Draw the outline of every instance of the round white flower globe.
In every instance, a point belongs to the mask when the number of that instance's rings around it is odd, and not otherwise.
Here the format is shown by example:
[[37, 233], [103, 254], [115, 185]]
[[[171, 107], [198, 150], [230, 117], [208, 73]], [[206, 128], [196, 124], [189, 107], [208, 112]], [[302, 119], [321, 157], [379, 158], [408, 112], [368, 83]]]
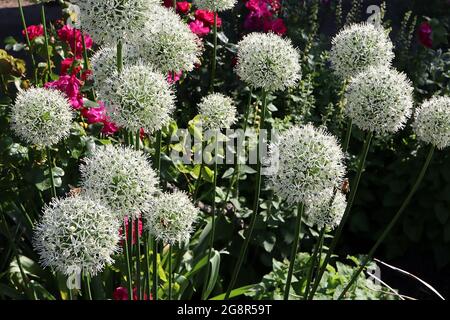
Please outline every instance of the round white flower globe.
[[44, 207], [42, 218], [35, 228], [33, 240], [34, 248], [38, 252], [41, 264], [45, 267], [50, 267], [68, 276], [78, 272], [84, 272], [94, 276], [102, 270], [104, 266], [113, 263], [112, 255], [118, 251], [120, 221], [111, 213], [110, 209], [97, 202], [78, 195], [62, 199], [54, 198], [50, 204]]
[[188, 241], [192, 232], [193, 223], [197, 220], [199, 213], [199, 209], [195, 207], [187, 194], [181, 191], [176, 191], [172, 193], [164, 193], [157, 197], [153, 206], [148, 210], [144, 212], [145, 227], [156, 239], [168, 244], [183, 243]]
[[146, 15], [148, 11], [152, 6], [157, 5], [159, 1], [155, 0], [75, 0], [74, 4], [78, 5], [80, 12], [80, 22], [83, 30], [91, 35], [94, 41], [100, 44], [115, 44], [126, 39], [143, 28], [146, 21]]
[[154, 68], [148, 65], [140, 63], [140, 64], [125, 66], [121, 73], [115, 72], [102, 86], [98, 91], [98, 95], [100, 100], [104, 101], [112, 121], [119, 126], [135, 132], [143, 127], [149, 133], [159, 130], [169, 122], [171, 115], [175, 108], [175, 99], [172, 86], [167, 81], [166, 76], [154, 70]]
[[193, 70], [196, 64], [200, 63], [200, 57], [202, 53], [203, 47], [202, 43], [198, 36], [192, 32], [187, 24], [181, 20], [180, 16], [170, 9], [160, 6], [154, 6], [149, 12], [147, 16], [147, 21], [143, 29], [135, 34], [135, 40], [131, 41], [137, 46], [133, 48], [142, 59], [153, 66], [162, 73], [185, 71], [183, 72], [188, 72]]
[[331, 65], [336, 75], [345, 80], [350, 78], [365, 70], [368, 66], [389, 66], [394, 58], [393, 45], [386, 32], [383, 28], [375, 26], [369, 23], [352, 24], [344, 28], [332, 39], [332, 46], [330, 56]]
[[324, 190], [332, 189], [339, 186], [345, 173], [344, 154], [340, 146], [335, 137], [326, 132], [325, 130], [313, 127], [310, 123], [301, 127], [294, 126], [281, 133], [275, 141], [271, 143], [269, 150], [269, 159], [270, 163], [274, 168], [272, 174], [268, 176], [269, 183], [273, 189], [275, 194], [292, 206], [301, 203], [308, 204], [322, 194]]
[[202, 123], [202, 127], [206, 129], [213, 130], [223, 129], [230, 128], [232, 124], [236, 123], [236, 108], [232, 99], [219, 93], [210, 94], [202, 99], [198, 106], [198, 111], [200, 115]]
[[418, 139], [435, 146], [439, 149], [443, 149], [450, 146], [450, 97], [439, 96], [441, 97], [434, 97], [426, 101], [419, 107], [415, 110], [415, 119], [413, 125], [414, 132], [416, 133]]
[[158, 187], [159, 182], [156, 173], [152, 168], [149, 160], [143, 152], [127, 147], [108, 145], [103, 147], [97, 147], [92, 156], [85, 159], [84, 163], [80, 165], [82, 192], [91, 199], [95, 199], [109, 206], [114, 214], [121, 219], [127, 217], [138, 218], [144, 210], [148, 210], [155, 195], [158, 191]]
[[378, 67], [370, 67], [350, 80], [345, 96], [346, 98], [346, 105], [345, 112], [355, 125], [361, 129], [367, 131], [371, 131], [377, 134], [383, 134], [394, 133], [403, 128], [405, 124], [410, 116], [413, 105], [413, 88], [410, 81], [405, 75], [387, 67]]
[[307, 221], [313, 225], [315, 225], [320, 229], [324, 228], [333, 229], [338, 226], [341, 221], [345, 211], [347, 204], [345, 195], [338, 191], [335, 194], [333, 199], [333, 192], [332, 188], [325, 191], [313, 201], [306, 205], [305, 214]]
[[265, 34], [261, 33], [250, 33], [243, 38], [238, 44], [236, 72], [240, 79], [249, 85], [254, 88], [261, 88], [270, 91], [283, 90], [286, 88], [294, 86], [300, 78], [300, 74], [301, 70], [299, 62], [299, 54], [290, 41], [272, 33]]
[[30, 144], [46, 147], [56, 144], [69, 135], [74, 115], [69, 102], [63, 93], [54, 89], [38, 88], [32, 88], [24, 91], [20, 91], [11, 110], [11, 129], [22, 139]]

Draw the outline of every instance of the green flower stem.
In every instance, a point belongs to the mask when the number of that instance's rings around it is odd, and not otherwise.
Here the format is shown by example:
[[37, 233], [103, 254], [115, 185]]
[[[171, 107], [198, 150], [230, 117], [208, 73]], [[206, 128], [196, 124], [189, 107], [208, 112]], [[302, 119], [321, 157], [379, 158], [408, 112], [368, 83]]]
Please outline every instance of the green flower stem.
[[24, 271], [23, 268], [16, 245], [15, 241], [12, 234], [11, 233], [8, 224], [6, 220], [6, 215], [7, 214], [3, 213], [3, 219], [2, 219], [6, 233], [6, 235], [11, 245], [12, 250], [16, 259], [17, 264], [19, 268], [20, 273], [24, 283], [24, 290], [27, 297], [32, 300], [36, 300], [35, 294], [33, 289], [32, 289], [30, 285], [30, 281], [28, 277]]
[[351, 210], [358, 188], [361, 176], [364, 168], [367, 155], [369, 150], [373, 135], [373, 132], [368, 132], [366, 136], [365, 142], [362, 151], [360, 155], [359, 160], [357, 171], [351, 189], [347, 205], [345, 210], [341, 221], [336, 231], [323, 263], [319, 271], [312, 288], [309, 299], [313, 299], [315, 293], [319, 285], [321, 279], [325, 271], [332, 254], [335, 249], [337, 245], [343, 230], [345, 224]]
[[137, 296], [140, 301], [142, 299], [141, 280], [141, 274], [140, 261], [141, 255], [140, 246], [139, 225], [139, 219], [135, 219], [135, 226], [136, 246], [135, 250], [136, 256], [136, 284]]
[[370, 260], [372, 259], [374, 254], [377, 249], [381, 244], [393, 227], [409, 204], [412, 198], [420, 185], [427, 170], [434, 153], [435, 147], [436, 146], [432, 145], [429, 150], [428, 154], [424, 163], [417, 177], [415, 182], [409, 193], [403, 202], [401, 206], [376, 242], [367, 255], [359, 267], [354, 273], [351, 279], [347, 285], [339, 295], [338, 300], [342, 299], [351, 287]]
[[301, 225], [302, 221], [302, 217], [304, 210], [304, 205], [303, 203], [299, 203], [297, 209], [297, 219], [295, 227], [294, 240], [291, 250], [290, 260], [289, 264], [289, 268], [286, 282], [285, 287], [284, 296], [284, 300], [288, 300], [290, 291], [292, 277], [295, 263], [296, 255], [298, 248], [300, 239]]
[[173, 8], [176, 13], [177, 5], [177, 0], [173, 0]]
[[124, 256], [126, 264], [127, 270], [127, 277], [128, 295], [128, 299], [131, 300], [133, 299], [132, 289], [132, 279], [130, 261], [129, 257], [130, 255], [128, 242], [128, 238], [126, 235], [127, 225], [124, 220], [123, 225], [123, 231], [124, 245], [123, 243], [124, 249]]
[[[261, 161], [260, 157], [261, 153], [261, 147], [258, 135], [257, 152], [257, 166], [256, 181], [255, 196], [253, 210], [249, 227], [244, 243], [241, 248], [239, 256], [233, 272], [231, 280], [224, 298], [226, 301], [230, 296], [231, 292], [234, 287], [241, 267], [246, 254], [255, 225], [258, 212], [259, 204], [259, 200], [261, 185]], [[264, 129], [265, 121], [265, 116], [267, 104], [267, 94], [263, 88], [262, 95], [262, 107], [260, 125], [260, 129]]]
[[158, 249], [158, 241], [155, 239], [153, 239], [153, 251], [152, 260], [153, 266], [152, 264], [153, 269], [153, 273], [152, 274], [153, 278], [153, 282], [152, 293], [153, 300], [158, 300], [158, 265], [157, 261]]
[[[155, 238], [153, 241], [153, 253], [152, 257], [153, 269], [152, 277], [153, 275], [153, 299], [158, 301], [158, 263], [157, 259], [158, 253], [158, 242]], [[158, 130], [156, 134], [155, 157], [155, 169], [157, 172], [159, 178], [160, 178], [161, 160], [161, 145], [162, 135], [161, 130]]]
[[[85, 72], [90, 69], [90, 66], [87, 51], [84, 33], [82, 29], [81, 28], [81, 32], [83, 51], [83, 69]], [[95, 101], [95, 94], [94, 89], [90, 89], [88, 95], [89, 93], [89, 99]]]
[[[305, 289], [304, 300], [307, 300], [307, 298], [309, 294], [312, 277], [316, 264], [317, 257], [320, 251], [323, 242], [325, 231], [325, 227], [322, 227], [314, 249], [313, 254], [310, 259], [310, 264], [309, 269], [307, 275], [307, 280]], [[320, 254], [319, 256], [319, 265], [320, 263]]]
[[212, 210], [212, 216], [211, 225], [212, 223], [211, 232], [209, 238], [209, 245], [207, 263], [207, 268], [206, 275], [203, 287], [202, 299], [205, 300], [207, 299], [206, 292], [208, 281], [210, 276], [211, 268], [211, 263], [210, 263], [212, 255], [214, 243], [215, 233], [216, 224], [215, 219], [216, 212], [215, 199], [217, 183], [218, 167], [217, 163], [218, 161], [218, 137], [219, 135], [217, 130], [214, 137], [215, 141], [215, 149], [214, 166], [213, 189], [212, 193], [213, 195], [211, 210]]
[[344, 142], [343, 147], [343, 151], [346, 152], [348, 151], [349, 144], [351, 136], [353, 124], [352, 119], [349, 119], [347, 124], [347, 128]]
[[18, 4], [21, 18], [22, 25], [23, 29], [24, 29], [26, 42], [28, 47], [30, 51], [30, 56], [32, 63], [33, 67], [34, 79], [35, 85], [37, 85], [37, 82], [36, 63], [34, 55], [32, 51], [31, 43], [28, 32], [25, 18], [23, 9], [22, 0], [18, 0]]
[[169, 284], [168, 291], [168, 300], [172, 300], [172, 280], [173, 276], [172, 265], [172, 245], [169, 245], [168, 258], [169, 279], [168, 284]]
[[87, 296], [87, 297], [89, 300], [93, 300], [92, 295], [90, 283], [90, 276], [89, 274], [85, 274], [85, 285]]
[[50, 180], [51, 184], [51, 195], [52, 197], [56, 197], [56, 190], [53, 173], [53, 163], [51, 155], [51, 152], [49, 147], [46, 147], [47, 155], [47, 159], [49, 167]]
[[123, 46], [122, 41], [118, 41], [117, 46], [117, 50], [116, 48], [117, 54], [117, 60], [116, 62], [117, 70], [120, 74], [121, 73], [123, 69]]
[[193, 197], [194, 203], [197, 199], [198, 191], [200, 187], [200, 183], [202, 178], [203, 168], [204, 170], [204, 164], [203, 153], [207, 143], [208, 142], [204, 141], [202, 142], [201, 155], [201, 161], [199, 175], [196, 181], [194, 188], [194, 193]]
[[42, 4], [41, 7], [41, 18], [43, 26], [44, 36], [45, 43], [46, 49], [46, 57], [47, 61], [48, 75], [49, 79], [51, 79], [51, 71], [52, 73], [51, 66], [51, 61], [49, 49], [49, 44], [47, 30], [46, 21], [46, 17], [44, 4]]
[[148, 298], [149, 299], [151, 295], [151, 279], [149, 269], [150, 271], [150, 266], [149, 251], [150, 247], [149, 243], [150, 239], [150, 235], [147, 233], [145, 234], [144, 243], [145, 249], [144, 254], [145, 268], [144, 270], [146, 282], [144, 290]]
[[[237, 183], [236, 188], [236, 192], [238, 195], [239, 183], [239, 169], [240, 171], [239, 154], [237, 150], [236, 162], [235, 169], [231, 178], [229, 186], [228, 186], [224, 202], [225, 206], [226, 204], [231, 190], [235, 183]], [[245, 110], [244, 123], [243, 129], [244, 135], [244, 142], [245, 140], [245, 133], [247, 128], [252, 98], [252, 89], [250, 89], [248, 100], [247, 107]]]
[[214, 83], [216, 71], [216, 66], [217, 46], [217, 13], [218, 12], [214, 11], [213, 34], [213, 50], [211, 64], [211, 69], [210, 88], [210, 92], [214, 92]]

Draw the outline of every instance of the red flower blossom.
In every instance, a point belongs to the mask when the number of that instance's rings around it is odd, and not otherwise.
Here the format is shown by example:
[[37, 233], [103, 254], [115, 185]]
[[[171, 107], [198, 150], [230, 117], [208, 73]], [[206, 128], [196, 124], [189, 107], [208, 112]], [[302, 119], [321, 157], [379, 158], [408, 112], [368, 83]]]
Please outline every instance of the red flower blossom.
[[264, 21], [263, 26], [264, 32], [272, 32], [279, 35], [285, 35], [287, 31], [287, 29], [285, 25], [283, 20], [280, 18], [276, 18], [278, 19]]
[[79, 60], [75, 60], [73, 57], [69, 57], [61, 61], [61, 74], [64, 75], [68, 74], [68, 71], [71, 70], [71, 75], [75, 75], [82, 70], [81, 64]]
[[[44, 36], [44, 32], [43, 25], [30, 25], [32, 26], [28, 26], [26, 30], [28, 34], [29, 40], [31, 41], [40, 36]], [[26, 35], [25, 30], [23, 30], [22, 33], [25, 38]]]
[[[136, 227], [136, 220], [133, 220], [132, 225], [132, 244], [135, 244], [137, 240], [135, 229]], [[140, 217], [138, 220], [138, 228], [139, 238], [142, 234], [142, 228], [143, 230], [142, 224], [142, 220]], [[124, 220], [125, 225], [126, 229], [126, 234], [127, 240], [129, 235], [128, 230], [128, 217], [125, 217]], [[119, 233], [121, 236], [123, 233], [122, 228], [120, 228]], [[123, 243], [125, 241], [122, 241], [122, 245]]]
[[[102, 123], [103, 125], [101, 132], [107, 135], [113, 134], [119, 130], [115, 123], [111, 122], [109, 118], [106, 113], [106, 109], [102, 101], [98, 101], [98, 107], [90, 108], [85, 108], [81, 110], [81, 114], [86, 118], [86, 120], [89, 124], [98, 123]], [[121, 230], [118, 231], [121, 232]]]
[[190, 3], [186, 1], [181, 1], [183, 2], [179, 2], [176, 4], [177, 12], [184, 14], [188, 13], [191, 7], [191, 3]]
[[210, 28], [206, 26], [205, 26], [203, 22], [199, 20], [195, 20], [189, 23], [189, 25], [191, 31], [201, 37], [206, 35], [209, 34], [210, 30]]
[[59, 90], [64, 93], [65, 93], [70, 102], [71, 106], [75, 109], [79, 109], [83, 107], [83, 98], [80, 92], [81, 82], [75, 75], [62, 75], [58, 80], [46, 83], [44, 86], [46, 88], [53, 88]]
[[250, 0], [245, 4], [246, 8], [259, 18], [266, 17], [271, 17], [272, 13], [270, 12], [268, 4], [266, 0]]
[[[194, 15], [196, 19], [201, 21], [207, 26], [213, 26], [214, 22], [214, 14], [212, 11], [204, 10], [196, 10]], [[222, 22], [219, 16], [218, 18], [218, 15], [216, 21], [217, 27], [220, 27]]]
[[[77, 58], [81, 58], [83, 53], [83, 47], [82, 36], [81, 31], [72, 27], [68, 25], [64, 25], [62, 28], [57, 31], [58, 37], [63, 41], [69, 44], [70, 48]], [[92, 38], [88, 34], [84, 34], [86, 49], [92, 48], [93, 43]]]
[[425, 21], [421, 23], [418, 30], [419, 42], [424, 46], [428, 48], [430, 48], [433, 46], [432, 37], [432, 29], [430, 24], [426, 21]]
[[183, 75], [182, 71], [178, 71], [180, 72], [169, 72], [167, 75], [167, 81], [171, 84], [173, 84], [177, 82], [181, 79], [182, 73]]

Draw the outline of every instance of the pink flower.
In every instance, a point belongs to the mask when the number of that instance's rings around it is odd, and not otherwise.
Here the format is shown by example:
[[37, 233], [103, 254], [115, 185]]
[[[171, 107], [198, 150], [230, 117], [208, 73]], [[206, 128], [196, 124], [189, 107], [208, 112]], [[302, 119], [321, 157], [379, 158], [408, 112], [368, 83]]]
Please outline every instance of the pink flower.
[[[31, 41], [40, 36], [44, 36], [44, 32], [43, 25], [30, 25], [32, 26], [28, 26], [26, 30], [27, 30], [28, 36], [30, 41]], [[22, 33], [25, 38], [26, 35], [25, 30], [23, 30]]]
[[[133, 220], [132, 223], [132, 244], [135, 244], [137, 240], [135, 229], [136, 227], [136, 220]], [[140, 218], [138, 218], [138, 229], [139, 237], [141, 237], [142, 233], [142, 219]], [[127, 240], [129, 235], [128, 230], [128, 217], [125, 217], [124, 220], [125, 225], [126, 229], [126, 234]], [[120, 228], [119, 233], [121, 236], [123, 233], [122, 228]], [[125, 241], [122, 241], [122, 245], [124, 242]]]
[[272, 13], [270, 12], [268, 4], [266, 0], [250, 0], [245, 4], [246, 8], [259, 18], [264, 17], [271, 17]]
[[420, 24], [418, 31], [419, 41], [424, 47], [430, 48], [433, 46], [432, 37], [432, 29], [430, 24], [426, 21], [425, 21]]
[[109, 118], [106, 113], [106, 109], [102, 101], [98, 101], [98, 107], [90, 108], [85, 108], [81, 110], [81, 114], [86, 118], [86, 120], [89, 124], [98, 123], [102, 123], [103, 125], [101, 132], [107, 135], [113, 134], [119, 130], [115, 123], [111, 122]]
[[263, 28], [265, 33], [266, 32], [272, 32], [279, 35], [285, 35], [287, 31], [287, 29], [285, 25], [283, 20], [280, 18], [278, 18], [274, 20], [270, 20], [264, 21]]
[[[196, 19], [201, 21], [208, 26], [213, 26], [214, 22], [214, 14], [212, 11], [204, 10], [196, 10], [194, 15]], [[220, 18], [219, 19], [218, 15], [216, 21], [217, 27], [220, 27], [222, 22]]]
[[180, 72], [169, 72], [167, 76], [167, 81], [171, 84], [173, 84], [177, 82], [181, 79], [182, 73], [183, 75], [182, 71], [178, 71]]
[[[67, 42], [77, 58], [81, 58], [83, 53], [83, 45], [81, 31], [77, 29], [75, 29], [68, 25], [64, 25], [62, 28], [57, 31], [59, 38], [63, 41]], [[84, 34], [86, 49], [92, 48], [93, 43], [92, 38], [88, 34]]]
[[74, 75], [78, 74], [81, 70], [82, 69], [81, 64], [79, 60], [75, 60], [73, 57], [69, 57], [62, 60], [61, 65], [61, 73], [62, 75], [66, 75], [67, 74], [69, 70], [71, 70], [71, 74]]
[[164, 6], [168, 8], [172, 8], [173, 6], [173, 0], [164, 0], [163, 3]]
[[[120, 286], [116, 288], [113, 293], [113, 299], [116, 300], [128, 300], [128, 289]], [[139, 298], [137, 294], [137, 289], [135, 286], [133, 289], [133, 300], [139, 300]], [[143, 300], [152, 300], [152, 296], [150, 293], [150, 299], [148, 299], [148, 297], [146, 293], [144, 293]]]
[[210, 30], [209, 27], [205, 26], [203, 22], [199, 20], [195, 20], [189, 23], [189, 25], [191, 31], [201, 37], [206, 35], [209, 34]]
[[180, 13], [185, 14], [189, 11], [191, 7], [191, 3], [190, 3], [186, 1], [181, 1], [183, 2], [178, 2], [176, 5], [177, 11]]
[[264, 27], [264, 21], [268, 18], [263, 17], [259, 17], [256, 13], [252, 12], [245, 17], [243, 28], [249, 31], [262, 31]]
[[80, 109], [83, 105], [83, 98], [80, 92], [81, 83], [79, 79], [77, 79], [75, 75], [62, 75], [58, 80], [46, 83], [44, 86], [46, 88], [53, 88], [65, 93], [71, 104], [74, 109]]

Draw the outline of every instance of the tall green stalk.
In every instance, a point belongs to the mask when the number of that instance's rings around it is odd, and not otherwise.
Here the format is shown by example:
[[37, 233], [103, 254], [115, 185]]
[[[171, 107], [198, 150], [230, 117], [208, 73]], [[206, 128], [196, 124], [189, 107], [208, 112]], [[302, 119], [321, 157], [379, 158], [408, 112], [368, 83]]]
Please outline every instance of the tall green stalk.
[[[158, 241], [155, 239], [153, 239], [153, 253], [152, 257], [153, 269], [152, 277], [153, 275], [153, 300], [158, 300], [158, 265], [157, 261], [158, 251]], [[161, 130], [158, 130], [156, 134], [155, 157], [155, 170], [157, 171], [158, 177], [160, 177], [161, 157], [161, 145], [162, 135]]]
[[[234, 184], [237, 183], [236, 186], [236, 192], [238, 195], [239, 183], [239, 172], [240, 168], [239, 157], [239, 153], [237, 149], [237, 152], [235, 168], [235, 169], [231, 178], [230, 183], [227, 189], [225, 197], [224, 204], [226, 205], [229, 195]], [[252, 89], [251, 87], [249, 94], [247, 106], [245, 110], [243, 131], [244, 133], [243, 139], [245, 143], [245, 134], [247, 127], [248, 123], [248, 119], [250, 111], [252, 96]], [[245, 153], [245, 147], [243, 149]], [[244, 143], [243, 146], [245, 146], [246, 145]]]
[[347, 124], [347, 128], [345, 137], [343, 147], [343, 151], [346, 152], [348, 151], [348, 149], [350, 141], [352, 130], [353, 124], [352, 119], [349, 119]]
[[149, 269], [150, 271], [150, 263], [149, 254], [150, 244], [149, 246], [150, 236], [148, 232], [144, 234], [144, 249], [145, 247], [144, 255], [144, 259], [145, 267], [144, 272], [146, 281], [144, 289], [144, 295], [146, 294], [148, 298], [149, 299], [150, 299], [151, 293], [151, 279]]
[[19, 11], [20, 13], [21, 18], [22, 26], [24, 30], [26, 42], [28, 47], [30, 51], [30, 57], [32, 62], [33, 68], [34, 80], [36, 86], [38, 81], [37, 77], [36, 68], [36, 63], [34, 55], [32, 51], [31, 43], [28, 32], [25, 18], [23, 9], [22, 0], [18, 0]]
[[301, 225], [302, 221], [302, 217], [304, 210], [304, 205], [303, 203], [299, 203], [297, 209], [297, 219], [295, 227], [294, 240], [291, 250], [290, 260], [288, 273], [286, 282], [285, 287], [284, 296], [284, 300], [288, 300], [290, 291], [292, 277], [295, 263], [296, 255], [297, 252], [300, 239]]
[[213, 193], [212, 191], [213, 196], [212, 203], [212, 217], [211, 224], [212, 222], [211, 232], [209, 236], [209, 245], [207, 263], [207, 268], [206, 275], [203, 287], [202, 299], [207, 299], [206, 292], [208, 281], [210, 276], [211, 268], [211, 263], [210, 263], [212, 255], [214, 243], [216, 223], [215, 220], [216, 212], [215, 199], [217, 183], [218, 167], [217, 160], [218, 162], [218, 137], [219, 135], [217, 130], [214, 137], [215, 141], [215, 149], [214, 166], [213, 189]]
[[52, 197], [56, 197], [56, 189], [54, 180], [53, 169], [53, 163], [51, 155], [51, 152], [49, 147], [46, 147], [47, 157], [48, 164], [49, 168], [50, 179], [51, 185], [51, 195]]
[[214, 92], [214, 83], [216, 71], [216, 67], [217, 47], [217, 13], [218, 12], [214, 11], [213, 34], [213, 50], [211, 64], [211, 69], [210, 88], [209, 87], [210, 92]]
[[42, 4], [41, 7], [41, 18], [43, 26], [44, 36], [45, 44], [46, 48], [45, 52], [46, 52], [47, 65], [48, 71], [48, 78], [51, 79], [51, 71], [52, 73], [51, 66], [51, 61], [49, 49], [49, 44], [47, 30], [46, 21], [46, 17], [44, 4]]
[[347, 205], [345, 210], [341, 221], [336, 231], [323, 263], [319, 271], [312, 288], [309, 299], [313, 299], [315, 293], [319, 285], [321, 279], [325, 271], [332, 254], [334, 251], [337, 245], [343, 230], [343, 228], [347, 220], [353, 204], [365, 164], [367, 155], [369, 150], [373, 135], [373, 132], [368, 132], [366, 136], [365, 142], [362, 151], [360, 155], [359, 160], [357, 171], [352, 185]]
[[[127, 227], [128, 227], [124, 219], [123, 226], [123, 238], [124, 256], [126, 264], [127, 278], [128, 299], [131, 300], [133, 299], [132, 275], [130, 263], [130, 258], [131, 252], [129, 252], [129, 246], [128, 242], [129, 242], [127, 235]], [[127, 223], [130, 224], [130, 218]]]
[[413, 186], [399, 209], [376, 242], [369, 252], [364, 261], [354, 273], [351, 279], [347, 285], [343, 290], [339, 296], [338, 300], [342, 299], [351, 287], [370, 260], [372, 259], [374, 254], [377, 249], [381, 244], [391, 230], [402, 214], [410, 202], [417, 190], [422, 181], [425, 174], [428, 168], [434, 153], [435, 147], [436, 146], [432, 145], [429, 150], [428, 154], [424, 163], [417, 177]]
[[169, 285], [168, 292], [168, 300], [172, 300], [172, 281], [173, 277], [172, 264], [172, 245], [169, 245], [168, 260], [169, 278], [169, 282], [168, 280]]
[[195, 183], [194, 188], [194, 193], [193, 197], [194, 203], [197, 199], [197, 197], [200, 186], [201, 181], [202, 177], [203, 170], [204, 168], [204, 164], [203, 153], [206, 146], [207, 141], [202, 141], [201, 152], [201, 159], [199, 175]]
[[85, 282], [85, 287], [87, 295], [87, 297], [89, 300], [93, 300], [91, 289], [90, 282], [90, 276], [89, 274], [85, 274], [84, 276]]
[[[231, 280], [224, 298], [226, 301], [230, 296], [231, 292], [234, 287], [239, 273], [248, 248], [255, 224], [259, 206], [259, 200], [261, 185], [261, 158], [260, 160], [261, 150], [260, 138], [258, 134], [257, 153], [257, 168], [256, 179], [255, 196], [252, 214], [248, 231], [243, 244], [241, 248], [239, 256], [233, 272]], [[265, 126], [265, 116], [267, 105], [267, 94], [263, 88], [262, 95], [262, 108], [260, 120], [260, 130], [263, 130]]]
[[[317, 257], [320, 252], [323, 242], [325, 231], [325, 225], [321, 230], [318, 238], [314, 248], [313, 254], [310, 258], [310, 264], [307, 275], [307, 280], [305, 288], [304, 301], [305, 299], [306, 301], [310, 291], [310, 287], [312, 279], [313, 273], [315, 269]], [[318, 259], [319, 265], [320, 263], [320, 258], [321, 258], [320, 254]]]

